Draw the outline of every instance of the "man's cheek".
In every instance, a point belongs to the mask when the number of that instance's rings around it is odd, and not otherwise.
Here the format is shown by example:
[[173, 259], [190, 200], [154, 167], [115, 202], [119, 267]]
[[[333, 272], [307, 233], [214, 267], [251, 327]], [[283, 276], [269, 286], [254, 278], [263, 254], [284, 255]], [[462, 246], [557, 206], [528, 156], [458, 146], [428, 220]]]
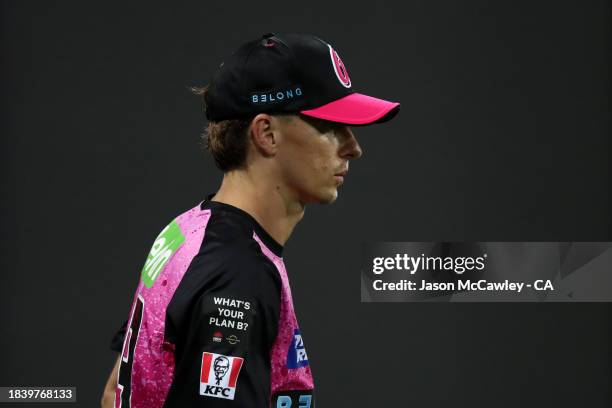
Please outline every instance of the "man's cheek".
[[330, 168], [331, 168], [331, 164], [330, 166], [331, 160], [322, 152], [316, 156], [316, 159], [314, 165], [315, 171], [319, 173], [320, 174], [324, 174], [328, 173]]

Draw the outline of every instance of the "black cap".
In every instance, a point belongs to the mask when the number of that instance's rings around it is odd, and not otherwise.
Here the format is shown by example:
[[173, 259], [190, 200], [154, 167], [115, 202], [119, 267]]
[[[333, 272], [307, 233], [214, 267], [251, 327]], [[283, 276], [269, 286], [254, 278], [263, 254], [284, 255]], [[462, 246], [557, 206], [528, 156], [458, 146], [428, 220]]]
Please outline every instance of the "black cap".
[[347, 69], [337, 53], [330, 44], [312, 35], [296, 34], [275, 34], [269, 33], [256, 40], [245, 43], [221, 65], [210, 82], [206, 99], [206, 117], [211, 121], [245, 118], [258, 113], [298, 113], [330, 121], [351, 125], [364, 125], [381, 122], [391, 119], [399, 110], [399, 104], [354, 92]]

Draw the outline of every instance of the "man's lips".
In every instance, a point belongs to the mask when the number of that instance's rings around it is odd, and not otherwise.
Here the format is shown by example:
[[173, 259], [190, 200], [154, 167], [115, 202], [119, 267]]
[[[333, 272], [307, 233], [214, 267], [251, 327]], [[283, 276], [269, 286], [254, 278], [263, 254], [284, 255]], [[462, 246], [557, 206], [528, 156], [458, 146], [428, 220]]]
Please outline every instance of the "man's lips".
[[348, 170], [344, 170], [344, 171], [337, 173], [334, 176], [334, 178], [337, 182], [342, 183], [343, 183], [344, 179], [348, 172]]

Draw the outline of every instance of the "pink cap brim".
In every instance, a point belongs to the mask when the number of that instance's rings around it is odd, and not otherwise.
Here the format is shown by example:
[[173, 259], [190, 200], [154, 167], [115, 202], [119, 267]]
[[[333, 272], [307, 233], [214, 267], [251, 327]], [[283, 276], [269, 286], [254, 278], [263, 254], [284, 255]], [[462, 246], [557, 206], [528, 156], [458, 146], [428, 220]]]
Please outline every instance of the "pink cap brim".
[[400, 104], [357, 93], [354, 93], [327, 104], [314, 109], [306, 110], [299, 112], [307, 116], [334, 122], [351, 125], [365, 125], [389, 120], [398, 112]]

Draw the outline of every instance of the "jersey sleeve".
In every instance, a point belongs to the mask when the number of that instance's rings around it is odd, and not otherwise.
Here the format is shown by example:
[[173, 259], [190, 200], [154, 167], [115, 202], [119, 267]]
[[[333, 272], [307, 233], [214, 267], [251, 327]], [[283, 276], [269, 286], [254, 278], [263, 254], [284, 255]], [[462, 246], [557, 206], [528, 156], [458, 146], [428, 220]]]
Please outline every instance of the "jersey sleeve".
[[110, 344], [110, 349], [119, 353], [121, 353], [122, 352], [123, 344], [125, 336], [127, 324], [127, 319], [115, 333], [112, 338]]
[[268, 407], [270, 399], [270, 352], [278, 331], [280, 308], [281, 281], [275, 266], [263, 256], [259, 256], [251, 251], [235, 250], [214, 259], [195, 259], [180, 284], [167, 311], [166, 339], [175, 345], [175, 376], [164, 407], [202, 406], [209, 407]]

